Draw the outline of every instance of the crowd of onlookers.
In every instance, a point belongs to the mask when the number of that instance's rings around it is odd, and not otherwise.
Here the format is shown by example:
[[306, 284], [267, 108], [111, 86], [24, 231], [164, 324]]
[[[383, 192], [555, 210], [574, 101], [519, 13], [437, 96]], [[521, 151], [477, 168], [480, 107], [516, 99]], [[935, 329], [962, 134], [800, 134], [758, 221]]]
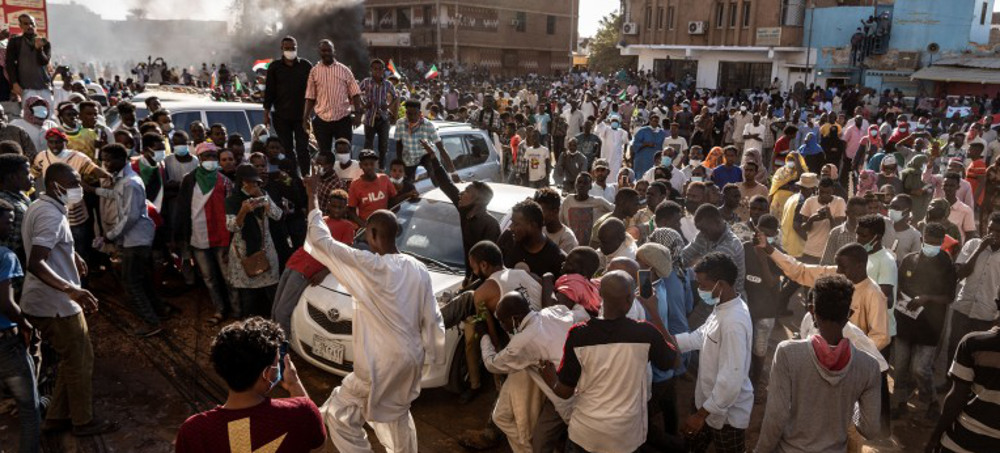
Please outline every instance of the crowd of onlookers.
[[[155, 95], [144, 99], [147, 117], [139, 118], [131, 101], [118, 101], [116, 128], [104, 124], [105, 109], [72, 83], [53, 90], [47, 66], [52, 51], [22, 15], [24, 34], [10, 39], [5, 62], [12, 94], [22, 102], [21, 118], [0, 124], [0, 379], [18, 403], [22, 451], [38, 451], [40, 431], [93, 435], [118, 430], [118, 423], [93, 414], [93, 357], [87, 322], [101, 304], [89, 290], [88, 273], [115, 272], [125, 291], [137, 338], [161, 336], [178, 310], [158, 297], [162, 273], [177, 271], [190, 286], [201, 281], [215, 310], [203, 323], [220, 329], [209, 359], [230, 390], [224, 406], [189, 418], [177, 433], [177, 451], [216, 451], [271, 442], [292, 452], [316, 448], [328, 438], [342, 451], [366, 451], [365, 422], [391, 451], [416, 451], [416, 433], [408, 406], [419, 394], [423, 363], [441, 363], [444, 329], [462, 325], [469, 371], [463, 403], [483, 392], [483, 368], [501, 379], [489, 425], [460, 439], [467, 448], [488, 448], [506, 439], [513, 450], [543, 452], [744, 451], [752, 411], [764, 411], [756, 451], [859, 451], [864, 439], [883, 443], [900, 423], [921, 423], [933, 430], [927, 451], [990, 451], [1000, 444], [997, 316], [1000, 285], [1000, 144], [992, 119], [1000, 103], [970, 100], [968, 117], [945, 117], [934, 103], [903, 104], [901, 94], [857, 88], [781, 87], [781, 83], [730, 94], [657, 80], [646, 71], [498, 79], [474, 70], [423, 81], [403, 81], [380, 60], [371, 61], [371, 76], [360, 81], [336, 59], [333, 42], [321, 41], [316, 64], [299, 57], [295, 38], [281, 39], [281, 57], [268, 65], [262, 97], [266, 114], [250, 138], [230, 133], [222, 123], [175, 126], [171, 113]], [[291, 313], [306, 288], [332, 276], [354, 297], [354, 369], [320, 409], [307, 396], [286, 349]], [[462, 291], [439, 306], [424, 264], [398, 251], [394, 207], [421, 197], [414, 186], [420, 166], [458, 210], [467, 271]], [[462, 186], [434, 123], [443, 119], [467, 122], [489, 133], [500, 156], [503, 182], [536, 188], [535, 196], [514, 206], [506, 231], [487, 211], [495, 186], [478, 180]], [[42, 424], [38, 379], [56, 356], [59, 363]], [[694, 411], [677, 394], [677, 381], [695, 380]], [[267, 395], [280, 384], [293, 398], [272, 400]], [[363, 151], [351, 145], [356, 127], [365, 134]], [[797, 338], [787, 338], [781, 325], [797, 325]]]

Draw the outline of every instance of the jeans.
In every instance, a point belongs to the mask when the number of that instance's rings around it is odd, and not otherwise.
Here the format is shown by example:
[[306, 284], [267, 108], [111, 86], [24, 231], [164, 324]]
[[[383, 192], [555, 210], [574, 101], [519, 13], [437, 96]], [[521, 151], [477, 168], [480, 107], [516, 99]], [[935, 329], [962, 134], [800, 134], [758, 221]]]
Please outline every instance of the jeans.
[[271, 309], [271, 318], [281, 326], [287, 336], [291, 334], [291, 318], [301, 296], [309, 285], [309, 281], [302, 273], [289, 268], [285, 268], [280, 277], [275, 296]]
[[378, 145], [379, 167], [387, 170], [387, 166], [386, 158], [388, 151], [388, 145], [390, 125], [388, 119], [378, 116], [375, 120], [373, 125], [370, 126], [366, 124], [364, 128], [365, 139], [364, 144], [364, 149], [373, 149], [375, 135], [378, 135]]
[[[677, 411], [678, 402], [675, 377], [665, 381], [652, 383], [651, 398], [648, 404], [648, 414], [647, 419], [648, 425], [647, 438], [644, 446], [651, 451], [680, 451], [684, 440], [678, 436], [678, 429], [679, 417]], [[655, 424], [656, 418], [661, 418], [663, 424], [662, 428]]]
[[42, 337], [46, 339], [58, 355], [59, 361], [55, 385], [51, 403], [46, 414], [46, 420], [62, 420], [71, 419], [74, 426], [89, 424], [93, 419], [93, 393], [92, 382], [94, 355], [86, 320], [82, 312], [71, 316], [50, 318], [28, 316], [28, 320], [38, 329]]
[[755, 320], [753, 324], [753, 341], [752, 354], [755, 356], [762, 357], [766, 356], [770, 341], [770, 337], [775, 324], [775, 318], [764, 318]]
[[[224, 276], [226, 249], [221, 247], [206, 249], [200, 249], [191, 247], [192, 254], [198, 267], [217, 313], [222, 314], [227, 314], [227, 307], [231, 308], [228, 312], [235, 316], [239, 316], [238, 297], [235, 292], [226, 282]], [[227, 305], [227, 294], [229, 296]]]
[[915, 384], [920, 396], [920, 400], [926, 402], [936, 402], [936, 395], [933, 380], [933, 366], [936, 346], [915, 344], [898, 336], [894, 340], [894, 391], [892, 395], [892, 407], [896, 407], [907, 402]]
[[153, 285], [151, 251], [151, 246], [122, 248], [121, 276], [123, 284], [129, 296], [135, 314], [150, 326], [157, 326], [161, 323], [157, 313], [165, 310], [162, 302], [157, 296]]
[[300, 171], [304, 175], [308, 175], [310, 167], [311, 159], [308, 147], [308, 138], [301, 119], [287, 120], [276, 115], [272, 115], [272, 123], [276, 134], [286, 149], [294, 152]]
[[332, 151], [333, 143], [335, 139], [344, 138], [350, 141], [353, 131], [351, 115], [348, 115], [338, 120], [332, 121], [325, 121], [315, 116], [312, 121], [313, 131], [317, 141], [319, 151]]
[[28, 353], [22, 336], [18, 334], [0, 340], [0, 386], [8, 389], [15, 400], [20, 422], [19, 453], [36, 453], [40, 451], [40, 420], [39, 397], [36, 384], [34, 364]]

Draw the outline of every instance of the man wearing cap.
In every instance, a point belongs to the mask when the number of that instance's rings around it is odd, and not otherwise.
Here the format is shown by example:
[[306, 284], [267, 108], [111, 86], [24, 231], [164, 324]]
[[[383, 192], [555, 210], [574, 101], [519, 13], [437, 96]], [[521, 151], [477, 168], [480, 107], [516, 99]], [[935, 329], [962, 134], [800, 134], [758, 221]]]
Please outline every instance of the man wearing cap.
[[222, 176], [219, 170], [218, 148], [208, 141], [196, 146], [195, 153], [200, 166], [183, 177], [175, 205], [176, 210], [174, 219], [172, 245], [180, 251], [189, 248], [199, 269], [216, 312], [207, 319], [208, 324], [215, 325], [225, 318], [227, 311], [235, 313], [237, 300], [235, 292], [224, 279], [227, 253], [230, 241], [230, 234], [226, 227], [225, 200], [233, 189], [233, 185], [229, 178]]
[[746, 125], [751, 123], [752, 119], [752, 115], [748, 111], [748, 107], [746, 103], [742, 103], [739, 108], [739, 112], [733, 117], [732, 142], [741, 152], [744, 148], [745, 141], [744, 134]]

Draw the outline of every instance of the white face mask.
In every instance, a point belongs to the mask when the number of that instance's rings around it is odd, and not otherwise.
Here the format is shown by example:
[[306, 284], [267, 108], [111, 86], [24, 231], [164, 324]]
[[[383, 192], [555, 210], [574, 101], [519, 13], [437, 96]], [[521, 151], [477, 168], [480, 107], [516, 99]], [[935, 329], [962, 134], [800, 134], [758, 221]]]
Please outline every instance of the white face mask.
[[336, 154], [338, 161], [342, 164], [347, 164], [351, 159], [351, 154], [349, 153], [345, 153], [341, 154], [340, 153]]
[[154, 152], [154, 161], [158, 163], [164, 161], [166, 156], [166, 151], [162, 150], [159, 150]]
[[391, 177], [390, 176], [390, 181], [395, 185], [399, 185], [403, 183], [404, 179], [404, 177], [395, 178]]
[[691, 159], [690, 161], [690, 165], [694, 167], [696, 167], [702, 165], [703, 161], [699, 159]]
[[83, 199], [84, 193], [82, 188], [78, 187], [66, 189], [64, 194], [60, 196], [60, 200], [67, 206], [75, 204], [81, 202]]
[[293, 50], [289, 51], [283, 51], [282, 54], [285, 59], [289, 60], [293, 60], [297, 58], [297, 51]]
[[214, 171], [218, 169], [219, 163], [218, 161], [202, 161], [200, 164], [203, 169], [207, 171]]

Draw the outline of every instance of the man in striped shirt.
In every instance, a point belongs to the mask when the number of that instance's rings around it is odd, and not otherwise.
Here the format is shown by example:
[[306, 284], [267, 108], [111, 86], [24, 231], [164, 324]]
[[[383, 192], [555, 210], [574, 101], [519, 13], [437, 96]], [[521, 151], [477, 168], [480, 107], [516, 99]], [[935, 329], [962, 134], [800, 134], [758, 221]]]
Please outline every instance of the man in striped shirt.
[[375, 59], [370, 64], [371, 76], [363, 80], [360, 85], [365, 106], [364, 117], [365, 149], [373, 149], [374, 136], [378, 135], [379, 168], [386, 169], [386, 156], [388, 148], [389, 130], [391, 122], [394, 122], [398, 112], [398, 105], [399, 101], [392, 83], [385, 79], [385, 66], [383, 60]]
[[351, 139], [353, 128], [361, 125], [362, 102], [360, 89], [351, 70], [334, 58], [334, 46], [331, 40], [325, 39], [319, 42], [320, 64], [315, 65], [310, 71], [306, 87], [303, 123], [314, 133], [321, 151], [331, 151], [334, 140], [338, 138]]

